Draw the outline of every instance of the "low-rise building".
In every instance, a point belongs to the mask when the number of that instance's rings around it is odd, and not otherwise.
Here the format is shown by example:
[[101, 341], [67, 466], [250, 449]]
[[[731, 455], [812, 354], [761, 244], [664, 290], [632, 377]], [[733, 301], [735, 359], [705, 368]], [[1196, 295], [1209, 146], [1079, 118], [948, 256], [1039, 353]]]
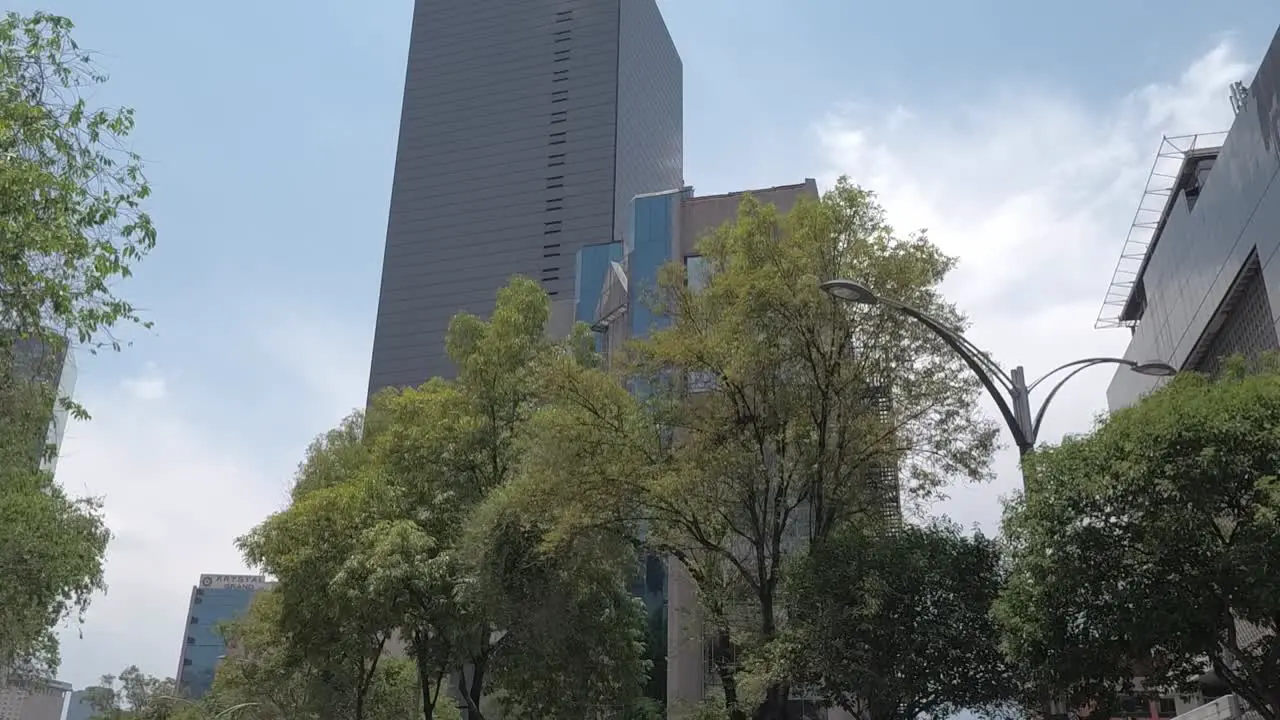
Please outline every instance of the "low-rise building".
[[10, 677], [0, 691], [0, 720], [61, 720], [67, 695], [72, 688], [69, 684], [55, 680]]

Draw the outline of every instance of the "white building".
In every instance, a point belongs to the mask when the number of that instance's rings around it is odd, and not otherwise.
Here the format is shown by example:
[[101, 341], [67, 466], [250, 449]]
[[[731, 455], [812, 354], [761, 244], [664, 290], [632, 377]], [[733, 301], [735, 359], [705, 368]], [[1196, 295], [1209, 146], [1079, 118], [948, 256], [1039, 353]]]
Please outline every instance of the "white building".
[[69, 684], [54, 680], [21, 680], [12, 677], [0, 691], [0, 720], [62, 720], [66, 694], [73, 688]]

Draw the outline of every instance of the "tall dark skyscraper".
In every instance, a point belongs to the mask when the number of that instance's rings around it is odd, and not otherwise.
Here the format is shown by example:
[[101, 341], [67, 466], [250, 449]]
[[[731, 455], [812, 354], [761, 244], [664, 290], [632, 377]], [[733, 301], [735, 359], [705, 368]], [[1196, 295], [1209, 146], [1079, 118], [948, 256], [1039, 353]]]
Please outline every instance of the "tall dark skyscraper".
[[585, 245], [618, 241], [629, 223], [630, 201], [636, 195], [682, 186], [682, 64], [654, 0], [417, 0], [414, 12], [369, 385], [370, 393], [387, 386], [415, 385], [452, 372], [443, 341], [450, 318], [461, 309], [485, 316], [492, 310], [496, 291], [517, 273], [540, 281], [554, 301], [553, 324], [566, 329], [573, 316], [577, 251]]

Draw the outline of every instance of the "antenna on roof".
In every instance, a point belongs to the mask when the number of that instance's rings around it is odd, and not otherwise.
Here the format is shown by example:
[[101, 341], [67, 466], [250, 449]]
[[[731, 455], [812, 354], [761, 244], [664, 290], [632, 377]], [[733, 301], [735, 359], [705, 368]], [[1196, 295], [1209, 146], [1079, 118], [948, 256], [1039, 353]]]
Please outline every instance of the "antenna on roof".
[[1249, 95], [1249, 88], [1240, 81], [1234, 81], [1230, 87], [1230, 100], [1234, 114], [1239, 114], [1246, 106]]

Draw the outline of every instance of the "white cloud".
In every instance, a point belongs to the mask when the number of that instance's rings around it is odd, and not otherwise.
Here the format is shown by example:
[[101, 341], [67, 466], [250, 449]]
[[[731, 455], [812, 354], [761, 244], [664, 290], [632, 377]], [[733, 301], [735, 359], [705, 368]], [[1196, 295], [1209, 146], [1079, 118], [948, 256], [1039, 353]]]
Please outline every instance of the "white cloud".
[[[1093, 330], [1095, 319], [1161, 136], [1226, 130], [1232, 118], [1226, 95], [1230, 82], [1249, 79], [1253, 71], [1226, 40], [1192, 62], [1180, 76], [1139, 88], [1105, 106], [1091, 106], [1066, 89], [1035, 87], [999, 87], [961, 107], [939, 109], [847, 107], [820, 122], [818, 135], [830, 161], [826, 182], [841, 174], [877, 191], [893, 222], [903, 229], [927, 228], [933, 240], [962, 261], [945, 289], [974, 320], [968, 336], [1006, 366], [1024, 364], [1030, 379], [1071, 359], [1123, 354], [1129, 335], [1122, 330]], [[1057, 397], [1047, 414], [1041, 440], [1056, 440], [1065, 432], [1083, 431], [1104, 407], [1109, 368], [1083, 372]], [[938, 509], [959, 520], [995, 529], [999, 518], [998, 497], [1021, 484], [1014, 450], [1001, 452], [995, 486], [957, 487]]]
[[152, 368], [140, 380], [123, 382], [119, 391], [81, 396], [80, 400], [93, 410], [94, 420], [69, 427], [59, 461], [58, 476], [70, 493], [103, 497], [113, 539], [108, 550], [106, 574], [108, 594], [95, 598], [83, 628], [69, 628], [62, 634], [63, 678], [78, 686], [135, 663], [148, 673], [171, 676], [176, 668], [190, 589], [200, 572], [238, 572], [246, 568], [233, 545], [234, 538], [283, 505], [286, 477], [271, 477], [245, 448], [199, 424], [199, 398], [179, 387], [168, 393], [166, 380]]
[[[354, 335], [350, 328], [334, 320], [305, 316], [297, 312], [283, 312], [267, 317], [260, 327], [258, 341], [264, 354], [284, 372], [283, 377], [298, 384], [296, 389], [305, 392], [311, 404], [308, 409], [326, 420], [326, 427], [332, 426], [358, 406], [363, 406], [367, 386], [372, 338], [372, 321], [366, 331], [359, 336]], [[312, 432], [319, 432], [326, 428], [321, 426]]]
[[124, 380], [121, 384], [127, 392], [138, 400], [160, 400], [167, 394], [167, 380], [161, 375], [155, 363], [148, 363], [143, 374], [137, 377]]
[[250, 326], [262, 336], [239, 341], [245, 366], [253, 369], [253, 376], [236, 375], [237, 368], [201, 365], [196, 357], [181, 375], [148, 363], [126, 380], [104, 386], [92, 375], [99, 365], [84, 362], [77, 399], [93, 412], [92, 421], [71, 425], [62, 444], [57, 476], [71, 494], [103, 497], [113, 539], [107, 552], [107, 593], [94, 599], [83, 627], [67, 627], [62, 634], [62, 678], [80, 687], [134, 663], [153, 675], [172, 676], [176, 669], [191, 588], [201, 572], [241, 573], [249, 570], [234, 547], [234, 539], [286, 504], [291, 474], [309, 441], [363, 401], [369, 343], [339, 323], [280, 313]]

